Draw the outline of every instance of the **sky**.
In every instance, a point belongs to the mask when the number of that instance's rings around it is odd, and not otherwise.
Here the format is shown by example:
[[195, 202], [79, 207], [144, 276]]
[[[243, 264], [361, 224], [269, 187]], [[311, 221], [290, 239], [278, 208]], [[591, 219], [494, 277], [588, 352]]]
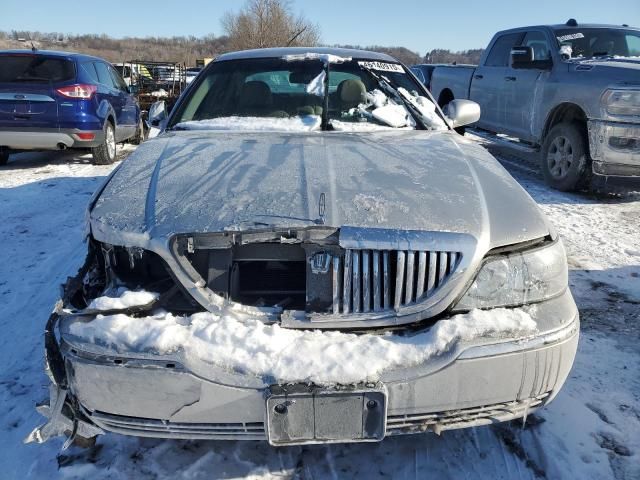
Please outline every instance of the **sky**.
[[[403, 46], [422, 54], [434, 48], [457, 50], [485, 47], [495, 32], [502, 29], [537, 24], [563, 23], [570, 18], [576, 18], [579, 23], [595, 23], [628, 24], [640, 28], [640, 0], [542, 0], [520, 1], [508, 0], [458, 1], [400, 0], [291, 0], [291, 6], [295, 13], [301, 13], [320, 26], [322, 42], [330, 45], [335, 44]], [[60, 3], [53, 0], [0, 0], [0, 31], [33, 30], [74, 34], [103, 33], [116, 38], [127, 36], [158, 36], [224, 34], [219, 18], [228, 10], [237, 11], [244, 4], [244, 0], [119, 0]]]

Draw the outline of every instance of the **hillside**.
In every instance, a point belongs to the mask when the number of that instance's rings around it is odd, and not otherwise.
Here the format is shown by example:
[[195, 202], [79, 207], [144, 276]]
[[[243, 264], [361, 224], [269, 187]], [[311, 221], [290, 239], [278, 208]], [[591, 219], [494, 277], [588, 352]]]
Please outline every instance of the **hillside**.
[[[203, 37], [187, 36], [161, 37], [135, 37], [113, 38], [105, 34], [70, 35], [54, 32], [49, 33], [22, 31], [0, 32], [0, 49], [30, 48], [32, 43], [37, 49], [46, 49], [72, 51], [98, 56], [112, 62], [120, 62], [136, 59], [177, 62], [183, 62], [188, 66], [194, 66], [196, 59], [214, 57], [230, 50], [228, 37], [211, 34]], [[453, 52], [443, 49], [433, 49], [423, 56], [402, 46], [390, 47], [379, 46], [333, 45], [337, 47], [360, 48], [387, 53], [408, 65], [419, 63], [477, 63], [481, 53], [481, 49]]]

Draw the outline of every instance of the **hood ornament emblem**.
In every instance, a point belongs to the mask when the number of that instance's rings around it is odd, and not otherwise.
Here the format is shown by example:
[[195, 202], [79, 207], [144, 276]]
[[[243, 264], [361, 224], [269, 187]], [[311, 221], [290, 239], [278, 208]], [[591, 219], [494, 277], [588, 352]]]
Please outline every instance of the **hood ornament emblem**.
[[329, 252], [317, 252], [311, 256], [310, 261], [311, 269], [314, 274], [324, 274], [328, 273], [330, 267], [332, 256]]
[[326, 202], [325, 194], [323, 191], [320, 195], [318, 206], [318, 213], [319, 217], [318, 218], [317, 223], [323, 225], [325, 224], [325, 220]]

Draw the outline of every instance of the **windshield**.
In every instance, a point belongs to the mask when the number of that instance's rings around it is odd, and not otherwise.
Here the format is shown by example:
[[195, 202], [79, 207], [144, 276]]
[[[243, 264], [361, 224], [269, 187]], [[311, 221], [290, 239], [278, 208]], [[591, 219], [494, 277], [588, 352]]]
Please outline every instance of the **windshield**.
[[555, 34], [561, 49], [573, 58], [616, 57], [627, 57], [640, 56], [640, 32], [632, 30], [605, 28], [569, 28], [555, 30]]
[[446, 125], [429, 99], [421, 96], [425, 93], [400, 64], [375, 62], [309, 54], [304, 56], [234, 60], [217, 62], [203, 74], [196, 88], [180, 103], [169, 128], [188, 129], [296, 130], [300, 131], [331, 130], [365, 131], [383, 129], [445, 129]]

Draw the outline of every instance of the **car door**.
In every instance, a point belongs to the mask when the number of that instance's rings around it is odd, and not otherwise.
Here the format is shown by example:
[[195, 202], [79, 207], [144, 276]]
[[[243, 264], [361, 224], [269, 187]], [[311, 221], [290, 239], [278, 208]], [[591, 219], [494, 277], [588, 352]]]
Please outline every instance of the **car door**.
[[[105, 62], [95, 61], [94, 66], [96, 70], [99, 84], [98, 87], [98, 98], [100, 102], [108, 102], [114, 111], [116, 124], [116, 139], [120, 137], [119, 131], [122, 120], [122, 110], [124, 106], [123, 98], [121, 97], [120, 93], [115, 84], [109, 69], [109, 65]], [[102, 104], [100, 108], [104, 108]]]
[[134, 135], [137, 126], [138, 114], [138, 104], [134, 97], [129, 93], [129, 89], [119, 73], [113, 66], [109, 65], [108, 67], [115, 86], [119, 93], [120, 101], [122, 105], [120, 125], [122, 137], [119, 138], [123, 140]]
[[511, 48], [519, 44], [524, 34], [522, 31], [513, 33], [506, 33], [497, 37], [491, 46], [484, 63], [475, 70], [472, 77], [469, 98], [479, 104], [481, 108], [481, 117], [478, 123], [478, 127], [497, 132], [503, 131], [506, 123], [506, 116], [507, 106], [505, 93], [507, 68], [508, 68]]
[[[537, 87], [542, 87], [541, 78], [547, 74], [548, 70], [542, 69], [513, 69], [510, 61], [505, 73], [506, 113], [505, 132], [524, 140], [529, 141], [533, 140], [532, 126], [533, 114], [535, 110], [535, 99], [540, 93]], [[531, 30], [526, 33], [520, 45], [532, 47], [534, 55], [534, 60], [551, 60], [551, 53], [550, 44], [545, 32], [540, 30]]]

